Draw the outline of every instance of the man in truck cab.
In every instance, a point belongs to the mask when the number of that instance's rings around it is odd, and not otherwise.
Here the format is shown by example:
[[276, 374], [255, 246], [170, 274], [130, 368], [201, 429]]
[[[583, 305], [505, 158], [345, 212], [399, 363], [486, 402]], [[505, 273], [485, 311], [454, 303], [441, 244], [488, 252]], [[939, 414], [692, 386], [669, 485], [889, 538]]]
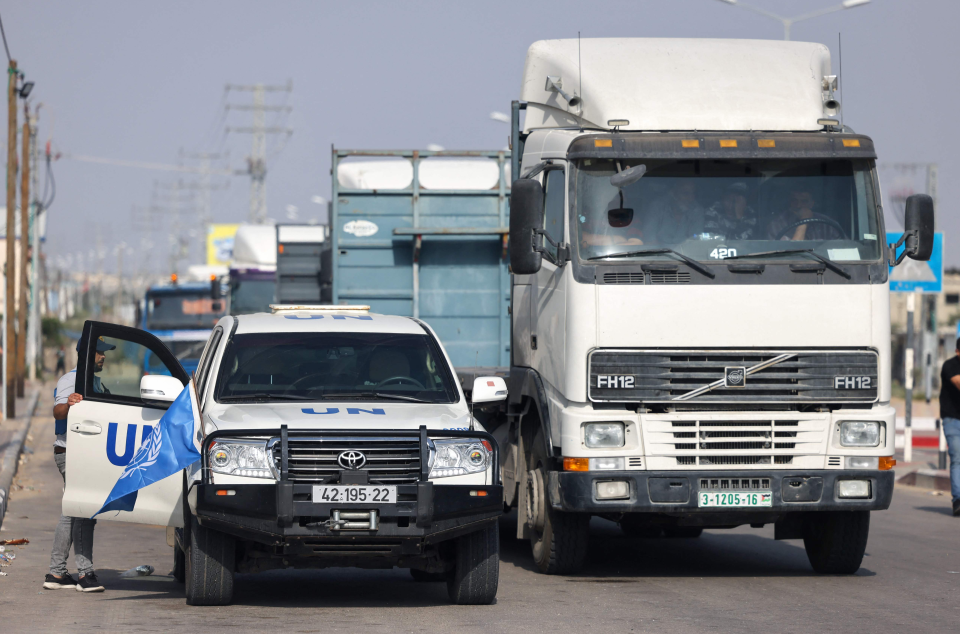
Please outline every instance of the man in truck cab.
[[830, 218], [813, 210], [816, 204], [813, 194], [808, 188], [796, 187], [791, 192], [788, 208], [768, 226], [768, 237], [772, 240], [790, 240], [795, 241], [844, 239], [843, 235], [838, 224]]
[[669, 193], [652, 204], [647, 215], [644, 231], [648, 244], [678, 244], [702, 232], [705, 212], [697, 199], [696, 185], [692, 178], [679, 178], [671, 187]]
[[705, 212], [704, 232], [731, 240], [751, 240], [755, 239], [757, 220], [757, 213], [747, 202], [748, 187], [745, 182], [739, 181], [729, 184], [723, 194], [722, 198]]

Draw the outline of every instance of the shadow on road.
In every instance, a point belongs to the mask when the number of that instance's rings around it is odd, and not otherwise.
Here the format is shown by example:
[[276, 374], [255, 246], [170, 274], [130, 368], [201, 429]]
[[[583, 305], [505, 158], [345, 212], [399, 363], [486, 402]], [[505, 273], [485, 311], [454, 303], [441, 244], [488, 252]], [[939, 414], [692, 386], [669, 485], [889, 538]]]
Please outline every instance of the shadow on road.
[[917, 506], [916, 509], [927, 512], [936, 513], [952, 517], [953, 515], [951, 506]]

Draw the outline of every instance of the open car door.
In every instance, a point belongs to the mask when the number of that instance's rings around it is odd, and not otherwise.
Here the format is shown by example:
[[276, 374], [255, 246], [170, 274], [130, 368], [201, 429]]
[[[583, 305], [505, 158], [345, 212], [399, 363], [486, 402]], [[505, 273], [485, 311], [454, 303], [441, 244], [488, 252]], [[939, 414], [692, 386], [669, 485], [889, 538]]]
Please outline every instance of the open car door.
[[[165, 412], [165, 407], [154, 403], [148, 404], [140, 397], [140, 381], [144, 373], [144, 359], [148, 351], [162, 363], [168, 373], [186, 385], [190, 378], [176, 358], [156, 337], [140, 329], [93, 321], [85, 321], [79, 350], [75, 391], [83, 396], [83, 400], [70, 408], [67, 421], [66, 484], [62, 504], [63, 516], [90, 517], [100, 510], [124, 469]], [[140, 489], [134, 511], [109, 511], [97, 518], [165, 526], [183, 526], [182, 478], [179, 473]], [[104, 359], [98, 367], [98, 346]]]

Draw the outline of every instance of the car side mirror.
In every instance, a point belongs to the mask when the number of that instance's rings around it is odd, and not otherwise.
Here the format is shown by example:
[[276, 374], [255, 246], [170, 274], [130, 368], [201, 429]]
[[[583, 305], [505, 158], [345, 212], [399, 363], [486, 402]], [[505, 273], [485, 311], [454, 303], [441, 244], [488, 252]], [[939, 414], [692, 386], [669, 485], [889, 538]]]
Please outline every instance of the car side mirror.
[[543, 227], [544, 194], [542, 186], [538, 181], [528, 178], [513, 181], [511, 192], [509, 249], [511, 270], [515, 274], [524, 275], [535, 274], [541, 269], [542, 255], [535, 250], [536, 243], [535, 239], [536, 231], [542, 231]]
[[180, 380], [174, 377], [165, 375], [146, 375], [141, 378], [140, 385], [140, 395], [145, 404], [154, 406], [167, 407], [177, 398], [184, 387]]
[[[932, 253], [934, 241], [934, 207], [932, 197], [925, 194], [915, 194], [908, 197], [905, 204], [904, 231], [903, 235], [897, 243], [891, 246], [891, 265], [897, 265], [906, 257], [920, 261], [928, 261]], [[904, 249], [898, 257], [895, 257], [896, 249], [905, 244]]]
[[471, 395], [471, 402], [475, 404], [503, 401], [508, 397], [508, 391], [504, 379], [498, 376], [476, 377], [475, 378]]

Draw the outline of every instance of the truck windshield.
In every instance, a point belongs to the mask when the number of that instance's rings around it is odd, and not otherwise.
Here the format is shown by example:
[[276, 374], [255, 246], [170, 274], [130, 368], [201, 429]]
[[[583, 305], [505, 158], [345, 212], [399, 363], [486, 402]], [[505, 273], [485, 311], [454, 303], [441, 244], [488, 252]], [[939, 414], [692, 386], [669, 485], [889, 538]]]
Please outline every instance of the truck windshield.
[[[880, 257], [880, 236], [871, 161], [806, 159], [780, 160], [625, 160], [618, 162], [605, 159], [586, 159], [579, 161], [576, 171], [576, 239], [581, 259], [599, 258], [641, 247], [669, 247], [693, 259], [707, 261], [787, 249], [810, 249], [833, 261], [877, 261]], [[641, 163], [647, 168], [644, 176], [620, 190], [609, 182], [612, 175]], [[671, 259], [671, 254], [644, 256], [644, 260]]]
[[459, 397], [445, 360], [436, 343], [426, 335], [382, 333], [264, 333], [233, 336], [224, 353], [218, 381], [217, 399], [220, 403], [267, 400], [416, 401], [435, 403], [454, 403]]
[[194, 291], [188, 292], [147, 294], [146, 330], [196, 329], [200, 328], [211, 329], [225, 313], [225, 301], [210, 299], [210, 291]]
[[269, 312], [269, 305], [274, 302], [276, 282], [272, 280], [245, 279], [231, 279], [231, 298], [230, 311], [232, 315], [237, 315], [264, 312]]

